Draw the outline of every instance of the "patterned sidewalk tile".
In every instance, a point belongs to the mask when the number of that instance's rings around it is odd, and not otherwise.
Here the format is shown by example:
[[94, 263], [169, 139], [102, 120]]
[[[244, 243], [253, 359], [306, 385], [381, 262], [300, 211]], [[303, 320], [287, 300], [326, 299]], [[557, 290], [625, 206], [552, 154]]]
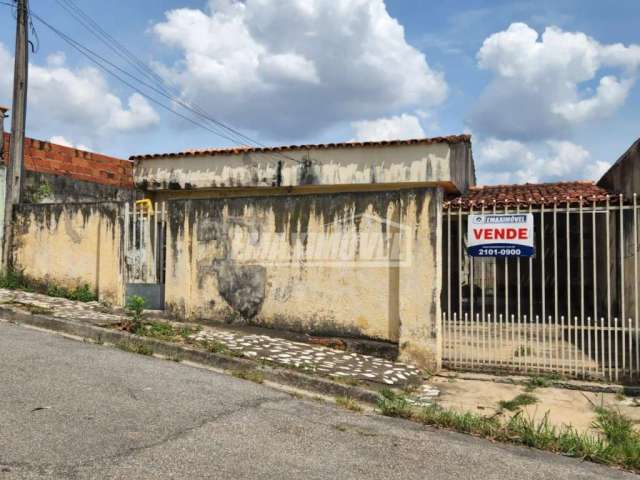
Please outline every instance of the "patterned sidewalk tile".
[[215, 341], [223, 344], [228, 348], [250, 358], [265, 360], [287, 366], [335, 377], [348, 378], [373, 382], [389, 385], [402, 385], [412, 382], [417, 382], [421, 377], [421, 373], [416, 367], [398, 362], [393, 362], [373, 356], [347, 352], [326, 347], [307, 344], [264, 335], [242, 334], [204, 326], [203, 330], [192, 336], [194, 340], [203, 341]]
[[[306, 371], [339, 378], [366, 381], [391, 386], [402, 386], [421, 382], [422, 373], [415, 366], [367, 355], [347, 352], [323, 346], [307, 344], [264, 335], [239, 333], [216, 327], [206, 326], [191, 338], [197, 341], [214, 341], [223, 344], [229, 349], [248, 358], [267, 361], [289, 367], [294, 367]], [[104, 312], [104, 307], [97, 302], [80, 302], [28, 292], [0, 289], [0, 303], [40, 307], [48, 315], [58, 318], [102, 325], [119, 323], [127, 318], [122, 314]], [[419, 397], [426, 401], [434, 396], [433, 387], [432, 388]]]
[[35, 306], [48, 311], [46, 314], [57, 318], [87, 322], [95, 325], [115, 323], [121, 322], [125, 318], [121, 315], [100, 311], [104, 308], [99, 302], [84, 302], [74, 301], [63, 298], [52, 297], [41, 294], [14, 290], [0, 289], [0, 304], [21, 304]]

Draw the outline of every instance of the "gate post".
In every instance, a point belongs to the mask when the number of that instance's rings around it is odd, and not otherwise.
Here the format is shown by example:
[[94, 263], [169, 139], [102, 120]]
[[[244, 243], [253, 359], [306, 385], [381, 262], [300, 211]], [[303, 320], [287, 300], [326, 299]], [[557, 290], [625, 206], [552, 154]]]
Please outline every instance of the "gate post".
[[408, 243], [411, 250], [404, 267], [400, 269], [400, 310], [399, 359], [411, 363], [424, 370], [434, 373], [442, 368], [442, 315], [441, 311], [442, 267], [442, 223], [443, 189], [438, 187], [418, 190], [406, 208], [406, 218], [401, 220], [412, 227], [405, 233], [412, 237]]

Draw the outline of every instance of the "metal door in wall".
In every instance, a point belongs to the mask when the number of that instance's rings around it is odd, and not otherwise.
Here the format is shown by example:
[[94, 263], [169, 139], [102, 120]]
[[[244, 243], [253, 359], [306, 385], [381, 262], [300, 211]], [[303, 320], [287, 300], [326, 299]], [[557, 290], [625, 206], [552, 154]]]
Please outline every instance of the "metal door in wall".
[[[638, 207], [635, 194], [630, 201], [618, 196], [596, 201], [585, 198], [571, 203], [555, 201], [540, 205], [480, 206], [468, 208], [449, 204], [443, 215], [443, 307], [444, 365], [450, 368], [474, 370], [502, 370], [525, 373], [557, 373], [568, 377], [617, 381], [637, 380], [640, 375], [640, 347], [638, 259]], [[468, 216], [481, 213], [533, 213], [536, 256], [530, 258], [469, 258], [466, 249]]]
[[164, 290], [166, 239], [166, 202], [152, 203], [149, 199], [130, 203], [125, 204], [124, 214], [125, 228], [124, 246], [125, 256], [125, 268], [126, 298], [136, 295], [142, 296], [147, 302], [147, 309], [164, 309]]

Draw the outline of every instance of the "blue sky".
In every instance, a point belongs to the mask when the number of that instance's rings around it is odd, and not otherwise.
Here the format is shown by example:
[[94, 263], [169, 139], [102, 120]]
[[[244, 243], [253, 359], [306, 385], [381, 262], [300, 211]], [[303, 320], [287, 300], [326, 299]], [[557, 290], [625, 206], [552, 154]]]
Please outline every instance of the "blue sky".
[[[106, 30], [140, 58], [176, 96], [265, 144], [321, 142], [472, 133], [480, 182], [486, 184], [584, 179], [594, 179], [639, 136], [640, 89], [636, 80], [640, 70], [640, 36], [637, 32], [640, 4], [637, 0], [618, 0], [614, 6], [598, 0], [517, 1], [329, 0], [151, 0], [101, 2], [93, 0], [72, 0]], [[63, 142], [118, 156], [227, 145], [231, 142], [172, 115], [92, 65], [38, 21], [34, 20], [40, 48], [32, 55], [28, 136]], [[134, 72], [63, 9], [69, 0], [31, 0], [31, 9], [61, 31], [128, 70]], [[0, 8], [0, 103], [9, 105], [15, 21], [9, 7]]]

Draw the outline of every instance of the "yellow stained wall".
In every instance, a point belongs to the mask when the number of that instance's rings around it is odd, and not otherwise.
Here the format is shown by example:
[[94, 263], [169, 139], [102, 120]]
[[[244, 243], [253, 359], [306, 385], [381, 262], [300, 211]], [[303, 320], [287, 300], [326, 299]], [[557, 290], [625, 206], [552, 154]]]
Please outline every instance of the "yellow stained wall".
[[165, 296], [168, 308], [179, 317], [194, 320], [231, 321], [242, 318], [252, 324], [319, 334], [357, 336], [399, 342], [403, 358], [430, 368], [438, 368], [440, 355], [440, 234], [442, 191], [437, 187], [379, 192], [339, 193], [324, 195], [177, 200], [169, 202], [169, 232], [167, 236], [167, 267]]
[[17, 213], [14, 252], [14, 264], [16, 268], [24, 270], [25, 274], [37, 280], [46, 280], [69, 288], [73, 288], [83, 284], [89, 284], [98, 294], [100, 299], [121, 306], [123, 298], [123, 284], [121, 262], [121, 242], [122, 236], [119, 204], [111, 203], [100, 204], [47, 204], [23, 205]]

